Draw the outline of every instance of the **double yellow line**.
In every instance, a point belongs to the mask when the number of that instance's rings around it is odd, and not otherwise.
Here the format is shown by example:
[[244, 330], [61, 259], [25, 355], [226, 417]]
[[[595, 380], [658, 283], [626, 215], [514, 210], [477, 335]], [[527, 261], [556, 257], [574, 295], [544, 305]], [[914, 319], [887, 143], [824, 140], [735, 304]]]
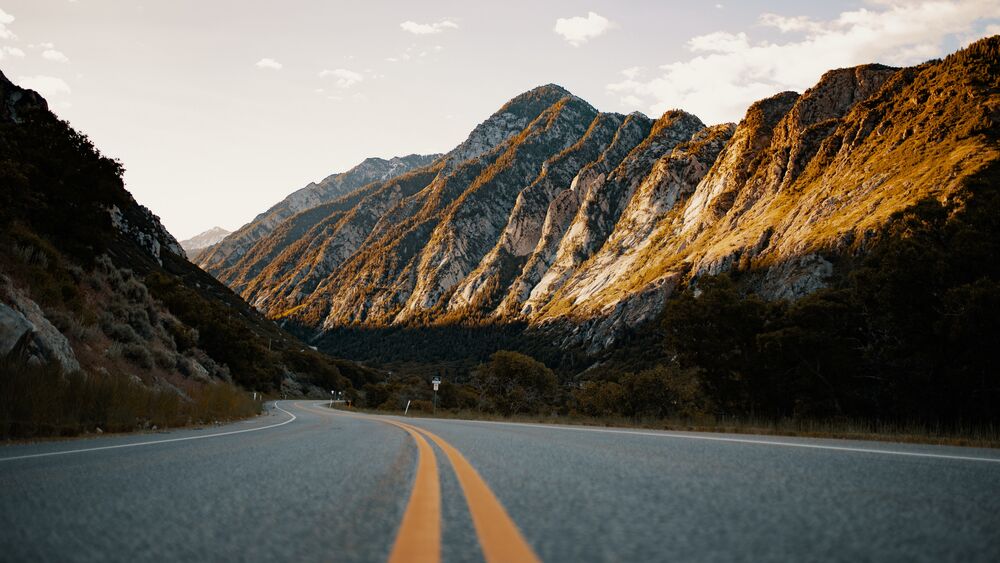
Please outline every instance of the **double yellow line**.
[[[439, 474], [435, 452], [426, 439], [433, 441], [444, 453], [453, 468], [465, 498], [482, 551], [487, 562], [536, 562], [540, 561], [491, 489], [464, 456], [446, 441], [428, 430], [390, 419], [339, 412], [337, 415], [376, 421], [397, 427], [407, 432], [416, 442], [418, 453], [416, 477], [395, 542], [389, 557], [389, 563], [416, 562], [438, 563], [441, 557], [441, 502]], [[329, 411], [324, 412], [302, 407], [323, 414], [334, 414]]]

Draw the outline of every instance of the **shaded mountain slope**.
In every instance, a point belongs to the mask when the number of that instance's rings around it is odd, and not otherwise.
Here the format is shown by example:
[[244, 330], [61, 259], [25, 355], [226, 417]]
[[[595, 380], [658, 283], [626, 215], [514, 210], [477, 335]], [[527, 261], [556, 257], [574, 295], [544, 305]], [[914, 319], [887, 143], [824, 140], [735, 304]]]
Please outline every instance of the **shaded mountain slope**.
[[156, 216], [136, 202], [123, 186], [121, 164], [99, 154], [88, 139], [51, 114], [38, 94], [18, 88], [0, 74], [0, 94], [7, 110], [0, 122], [0, 302], [0, 315], [15, 324], [2, 323], [0, 358], [12, 354], [31, 365], [56, 366], [68, 377], [122, 378], [129, 385], [176, 405], [193, 404], [204, 390], [231, 383], [248, 390], [302, 392], [313, 386], [346, 389], [367, 382], [367, 371], [349, 362], [334, 360], [307, 347], [267, 319], [220, 282], [187, 261], [180, 245], [163, 227]]

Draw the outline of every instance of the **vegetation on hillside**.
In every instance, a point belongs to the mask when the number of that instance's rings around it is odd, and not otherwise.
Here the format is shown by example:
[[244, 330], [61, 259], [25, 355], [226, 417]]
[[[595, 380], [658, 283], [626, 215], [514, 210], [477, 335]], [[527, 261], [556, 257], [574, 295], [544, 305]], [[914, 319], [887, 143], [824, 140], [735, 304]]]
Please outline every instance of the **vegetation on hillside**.
[[[61, 367], [36, 337], [0, 359], [0, 438], [74, 434], [94, 430], [115, 431], [232, 419], [259, 412], [259, 403], [251, 400], [250, 391], [328, 395], [331, 388], [350, 392], [373, 378], [371, 370], [330, 358], [310, 348], [257, 313], [230, 290], [171, 251], [157, 219], [140, 207], [123, 187], [121, 163], [101, 155], [88, 138], [51, 114], [41, 102], [17, 105], [17, 119], [0, 119], [0, 301], [18, 315], [38, 309], [36, 323], [52, 324], [46, 345], [64, 338], [74, 361]], [[0, 75], [0, 94], [7, 96], [19, 90]], [[111, 209], [116, 207], [129, 232], [113, 224]]]

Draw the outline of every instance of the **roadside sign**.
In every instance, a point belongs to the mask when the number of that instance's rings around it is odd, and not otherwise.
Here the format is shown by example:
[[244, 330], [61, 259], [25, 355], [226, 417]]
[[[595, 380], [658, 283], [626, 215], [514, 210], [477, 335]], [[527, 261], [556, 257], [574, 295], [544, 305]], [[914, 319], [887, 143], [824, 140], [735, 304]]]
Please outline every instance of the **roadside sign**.
[[434, 377], [431, 382], [433, 386], [433, 391], [438, 391], [441, 381], [439, 377]]

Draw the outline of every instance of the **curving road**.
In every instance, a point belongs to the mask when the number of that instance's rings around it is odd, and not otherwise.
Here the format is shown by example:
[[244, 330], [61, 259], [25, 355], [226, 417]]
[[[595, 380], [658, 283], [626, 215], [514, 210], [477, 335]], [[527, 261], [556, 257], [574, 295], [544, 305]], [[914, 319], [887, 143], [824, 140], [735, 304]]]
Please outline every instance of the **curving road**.
[[1000, 561], [1000, 452], [995, 450], [876, 443], [368, 416], [325, 409], [325, 403], [282, 401], [258, 419], [217, 428], [0, 447], [0, 561], [604, 561], [863, 560]]

